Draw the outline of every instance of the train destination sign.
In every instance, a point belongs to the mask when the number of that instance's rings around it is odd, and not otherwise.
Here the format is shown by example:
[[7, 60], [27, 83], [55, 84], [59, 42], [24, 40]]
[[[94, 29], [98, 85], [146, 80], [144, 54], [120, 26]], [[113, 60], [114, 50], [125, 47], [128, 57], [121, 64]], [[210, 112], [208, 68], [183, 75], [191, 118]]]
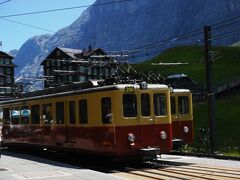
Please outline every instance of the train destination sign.
[[134, 87], [132, 86], [126, 86], [125, 89], [125, 93], [134, 93]]

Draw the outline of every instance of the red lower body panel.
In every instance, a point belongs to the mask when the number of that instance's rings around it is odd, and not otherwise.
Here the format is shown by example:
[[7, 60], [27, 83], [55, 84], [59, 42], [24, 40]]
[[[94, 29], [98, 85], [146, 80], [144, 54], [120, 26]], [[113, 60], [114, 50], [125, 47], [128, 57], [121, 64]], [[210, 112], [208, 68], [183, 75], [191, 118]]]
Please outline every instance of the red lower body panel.
[[[160, 152], [169, 152], [172, 148], [172, 133], [171, 124], [155, 124], [153, 125], [129, 126], [124, 126], [90, 127], [76, 127], [54, 126], [24, 126], [20, 125], [12, 127], [6, 125], [3, 129], [3, 139], [4, 143], [18, 143], [32, 145], [36, 145], [44, 147], [49, 147], [62, 150], [63, 149], [78, 151], [83, 151], [93, 153], [106, 155], [111, 156], [135, 156], [140, 154], [140, 150], [144, 148], [160, 148]], [[132, 133], [135, 137], [134, 142], [130, 142], [128, 138], [128, 133]], [[160, 133], [162, 130], [167, 134], [166, 139], [162, 139]]]
[[[192, 120], [188, 121], [173, 121], [172, 124], [172, 135], [173, 139], [182, 139], [184, 143], [189, 144], [189, 143], [193, 143], [194, 139], [194, 135], [193, 122]], [[185, 132], [184, 129], [185, 127], [185, 131], [187, 127], [188, 131], [189, 132]]]

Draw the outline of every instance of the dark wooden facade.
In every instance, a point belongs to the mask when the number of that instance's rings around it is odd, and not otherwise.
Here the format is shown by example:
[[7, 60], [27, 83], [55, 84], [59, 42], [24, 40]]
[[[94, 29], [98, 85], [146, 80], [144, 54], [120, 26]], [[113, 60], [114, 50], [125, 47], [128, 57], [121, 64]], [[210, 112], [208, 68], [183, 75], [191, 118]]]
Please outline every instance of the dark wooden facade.
[[15, 66], [13, 62], [13, 57], [4, 52], [0, 51], [0, 96], [7, 96], [7, 95], [12, 93], [13, 92], [14, 82], [14, 70]]
[[[111, 67], [107, 67], [102, 64], [97, 62], [109, 61], [109, 58], [106, 57], [106, 53], [100, 48], [92, 50], [90, 47], [88, 50], [71, 49], [69, 48], [56, 47], [43, 61], [41, 64], [43, 66], [44, 74], [46, 79], [44, 83], [45, 88], [61, 86], [62, 85], [70, 84], [78, 82], [83, 82], [87, 81], [91, 79], [97, 79], [109, 77], [113, 73], [113, 69]], [[98, 58], [102, 56], [104, 58]]]

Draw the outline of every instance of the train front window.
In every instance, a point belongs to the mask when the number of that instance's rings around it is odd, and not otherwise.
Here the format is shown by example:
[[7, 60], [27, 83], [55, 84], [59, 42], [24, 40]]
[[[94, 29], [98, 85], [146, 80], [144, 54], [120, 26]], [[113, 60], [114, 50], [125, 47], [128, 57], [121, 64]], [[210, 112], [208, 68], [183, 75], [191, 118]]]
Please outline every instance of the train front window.
[[11, 118], [12, 124], [16, 125], [19, 124], [20, 115], [20, 111], [18, 107], [15, 107], [11, 109]]
[[40, 124], [40, 109], [39, 105], [32, 105], [31, 108], [31, 116], [32, 124]]
[[76, 123], [75, 110], [75, 101], [70, 101], [69, 104], [69, 123], [71, 124], [75, 124]]
[[3, 123], [5, 124], [9, 124], [10, 122], [10, 109], [8, 108], [3, 108]]
[[84, 100], [80, 100], [79, 103], [79, 120], [80, 124], [87, 124], [88, 122], [88, 112], [87, 105], [87, 101], [85, 98]]
[[50, 124], [52, 120], [52, 104], [50, 103], [46, 104], [43, 104], [42, 107], [42, 119], [44, 124]]
[[189, 112], [189, 100], [187, 96], [180, 96], [178, 99], [178, 103], [179, 113], [182, 114], [188, 114]]
[[56, 105], [56, 123], [59, 124], [64, 124], [64, 116], [65, 118], [64, 113], [64, 102], [57, 102]]
[[166, 96], [164, 94], [156, 93], [158, 94], [154, 94], [154, 112], [155, 116], [162, 116], [167, 114], [166, 103]]
[[171, 97], [171, 114], [176, 114], [176, 110], [175, 97]]
[[150, 98], [149, 94], [141, 94], [141, 112], [142, 116], [150, 116]]
[[109, 97], [104, 97], [106, 98], [102, 98], [101, 101], [101, 105], [102, 119], [102, 123], [105, 124], [110, 124], [112, 121], [112, 115], [111, 102], [111, 98]]
[[30, 110], [28, 107], [29, 106], [22, 106], [21, 109], [20, 113], [21, 111], [21, 121], [20, 119], [21, 124], [29, 124]]
[[123, 111], [124, 117], [136, 117], [137, 115], [137, 99], [135, 94], [124, 94], [123, 97]]

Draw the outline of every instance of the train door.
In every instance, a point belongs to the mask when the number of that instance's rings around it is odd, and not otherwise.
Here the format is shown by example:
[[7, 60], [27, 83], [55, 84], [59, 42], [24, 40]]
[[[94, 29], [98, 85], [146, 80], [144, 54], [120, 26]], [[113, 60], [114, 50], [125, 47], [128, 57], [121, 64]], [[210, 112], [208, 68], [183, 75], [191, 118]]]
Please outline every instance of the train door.
[[103, 135], [103, 136], [100, 141], [102, 141], [102, 146], [105, 151], [107, 150], [107, 151], [115, 149], [116, 145], [116, 135], [115, 122], [113, 119], [113, 113], [114, 115], [112, 104], [112, 97], [110, 96], [103, 96], [105, 97], [101, 97], [101, 117], [103, 126], [102, 130], [103, 132], [99, 133]]
[[153, 94], [148, 90], [139, 90], [138, 99], [138, 101], [140, 105], [139, 111], [139, 113], [140, 111], [138, 120], [139, 122], [139, 130], [141, 146], [144, 147], [153, 146], [157, 144], [156, 142], [158, 138], [156, 138], [156, 134], [159, 134], [159, 132], [157, 132], [156, 122], [156, 118], [153, 111], [153, 103], [154, 99], [153, 98]]
[[191, 95], [190, 93], [186, 93], [182, 95], [179, 95], [178, 98], [178, 108], [179, 120], [181, 124], [181, 137], [183, 138], [184, 142], [191, 142], [193, 139], [193, 130], [192, 111], [191, 106], [192, 108], [191, 101]]
[[67, 114], [67, 119], [66, 136], [66, 141], [68, 145], [72, 147], [76, 146], [77, 136], [77, 126], [76, 115], [77, 117], [76, 111], [77, 113], [76, 108], [76, 101], [73, 99], [67, 101], [67, 112], [66, 110]]
[[53, 130], [53, 145], [56, 146], [63, 146], [66, 141], [66, 106], [64, 101], [58, 100], [60, 101], [55, 102], [55, 117], [54, 126], [52, 126]]
[[172, 93], [174, 94], [171, 94], [171, 111], [172, 127], [172, 131], [173, 139], [178, 139], [182, 137], [181, 128], [181, 122], [178, 109], [178, 95], [177, 97], [176, 93]]

